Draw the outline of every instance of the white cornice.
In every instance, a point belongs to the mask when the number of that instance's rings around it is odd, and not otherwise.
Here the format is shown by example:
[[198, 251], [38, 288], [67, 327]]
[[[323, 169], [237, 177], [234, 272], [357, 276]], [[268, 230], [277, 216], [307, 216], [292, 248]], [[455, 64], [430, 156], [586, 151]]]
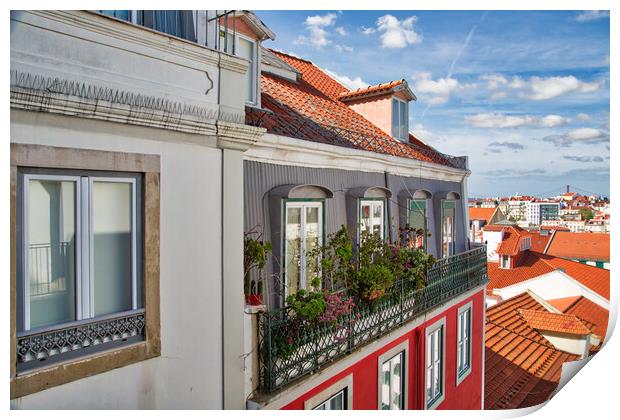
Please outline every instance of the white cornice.
[[265, 132], [265, 129], [251, 126], [218, 120], [217, 123], [217, 144], [219, 148], [231, 149], [236, 150], [245, 151], [257, 142]]
[[470, 173], [469, 171], [417, 160], [388, 155], [356, 149], [337, 146], [271, 134], [266, 134], [245, 152], [244, 159], [272, 164], [318, 168], [327, 168], [369, 172], [387, 172], [394, 175], [417, 177], [428, 179], [457, 182], [463, 181]]
[[[225, 55], [209, 48], [141, 26], [121, 21], [117, 19], [86, 11], [30, 11], [22, 13], [16, 17], [12, 14], [11, 18], [27, 24], [61, 32], [68, 33], [67, 28], [74, 28], [81, 33], [70, 34], [87, 39], [91, 38], [96, 42], [101, 43], [101, 36], [105, 36], [112, 40], [122, 41], [132, 43], [139, 49], [158, 50], [157, 54], [148, 54], [164, 60], [170, 57], [176, 57], [196, 63], [202, 63], [214, 66], [218, 66], [218, 55]], [[45, 22], [40, 22], [39, 19], [45, 19]], [[53, 20], [57, 25], [50, 24]]]

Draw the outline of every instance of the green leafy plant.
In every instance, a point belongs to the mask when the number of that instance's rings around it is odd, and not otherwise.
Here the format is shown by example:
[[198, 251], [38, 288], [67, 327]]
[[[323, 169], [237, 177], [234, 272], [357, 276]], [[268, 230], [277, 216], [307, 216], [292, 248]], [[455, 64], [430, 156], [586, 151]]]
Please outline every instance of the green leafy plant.
[[[326, 308], [326, 304], [325, 293], [321, 291], [308, 291], [304, 289], [300, 289], [295, 294], [288, 296], [286, 302], [294, 311], [298, 317], [308, 321], [314, 321], [318, 319], [320, 315], [322, 315]], [[318, 287], [319, 278], [315, 278], [312, 282], [314, 287]]]
[[[263, 270], [270, 254], [272, 251], [272, 242], [260, 240], [260, 236], [255, 232], [246, 232], [244, 239], [244, 291], [247, 296], [259, 296], [262, 294]], [[253, 278], [253, 274], [257, 274], [256, 278]]]

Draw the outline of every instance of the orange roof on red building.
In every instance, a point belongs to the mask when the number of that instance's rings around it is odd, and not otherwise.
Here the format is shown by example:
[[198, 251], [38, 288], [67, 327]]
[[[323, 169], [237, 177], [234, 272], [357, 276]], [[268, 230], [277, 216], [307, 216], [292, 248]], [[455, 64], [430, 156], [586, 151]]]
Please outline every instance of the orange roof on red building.
[[361, 115], [339, 100], [339, 95], [349, 90], [311, 62], [273, 50], [274, 54], [301, 73], [301, 78], [296, 82], [265, 73], [261, 75], [262, 99], [262, 106], [273, 113], [261, 116], [262, 125], [271, 133], [312, 141], [325, 143], [440, 164], [449, 166], [453, 166], [446, 156], [439, 153], [416, 138], [414, 142], [401, 142], [388, 135]]
[[575, 315], [567, 314], [552, 313], [545, 309], [546, 310], [519, 309], [518, 312], [532, 328], [539, 330], [578, 335], [587, 335], [591, 333], [590, 329], [579, 319]]
[[502, 240], [498, 246], [496, 253], [502, 255], [508, 255], [512, 256], [517, 254], [520, 249], [520, 241], [522, 237], [531, 236], [528, 232], [521, 228], [517, 226], [504, 226]]
[[487, 208], [469, 207], [469, 220], [483, 220], [487, 223], [489, 223], [497, 210], [497, 208]]
[[561, 376], [563, 362], [578, 360], [579, 356], [564, 352], [557, 349], [527, 322], [518, 310], [547, 311], [546, 307], [529, 293], [525, 292], [487, 309], [486, 314], [485, 358], [485, 409], [510, 409], [528, 407], [540, 404], [548, 400], [557, 387]]
[[610, 261], [610, 235], [605, 233], [571, 232], [563, 232], [557, 231], [554, 236], [548, 248], [547, 253], [558, 257], [581, 260]]

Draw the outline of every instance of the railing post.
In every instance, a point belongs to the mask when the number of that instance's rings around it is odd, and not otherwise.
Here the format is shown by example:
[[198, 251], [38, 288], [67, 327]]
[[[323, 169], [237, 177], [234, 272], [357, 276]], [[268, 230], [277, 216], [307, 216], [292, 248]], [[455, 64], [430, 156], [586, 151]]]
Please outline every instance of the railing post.
[[400, 324], [402, 324], [404, 320], [403, 307], [404, 287], [404, 281], [401, 281], [400, 290], [399, 302], [400, 306]]
[[270, 316], [269, 312], [260, 315], [263, 319], [263, 348], [264, 346], [263, 362], [265, 365], [265, 386], [270, 392], [273, 388], [272, 379], [273, 364], [272, 357], [272, 344], [271, 333]]

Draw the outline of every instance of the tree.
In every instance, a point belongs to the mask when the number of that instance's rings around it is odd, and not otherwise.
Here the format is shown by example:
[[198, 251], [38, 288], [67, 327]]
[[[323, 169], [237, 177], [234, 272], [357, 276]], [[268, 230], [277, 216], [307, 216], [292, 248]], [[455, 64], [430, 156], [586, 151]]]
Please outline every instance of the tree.
[[587, 207], [584, 207], [579, 210], [579, 212], [582, 220], [588, 221], [594, 217], [594, 214], [591, 208]]

